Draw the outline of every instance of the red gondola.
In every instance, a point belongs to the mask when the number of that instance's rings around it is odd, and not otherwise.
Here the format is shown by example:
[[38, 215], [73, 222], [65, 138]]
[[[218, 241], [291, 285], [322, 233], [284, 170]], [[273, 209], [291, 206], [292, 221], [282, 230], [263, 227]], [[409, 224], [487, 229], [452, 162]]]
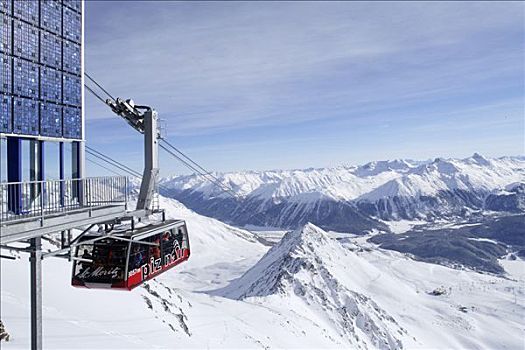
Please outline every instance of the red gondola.
[[76, 248], [72, 276], [72, 284], [74, 287], [124, 289], [130, 290], [144, 282], [153, 278], [188, 259], [190, 255], [190, 250], [188, 234], [185, 222], [181, 220], [171, 220], [155, 225], [150, 225], [130, 231], [117, 232], [109, 236], [102, 236], [86, 235], [81, 238]]

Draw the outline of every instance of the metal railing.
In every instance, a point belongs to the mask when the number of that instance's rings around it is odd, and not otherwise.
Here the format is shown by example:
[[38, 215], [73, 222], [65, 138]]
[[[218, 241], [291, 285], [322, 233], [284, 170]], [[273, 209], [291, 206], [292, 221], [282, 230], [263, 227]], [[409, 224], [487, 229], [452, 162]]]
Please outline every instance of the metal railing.
[[121, 176], [112, 177], [96, 177], [77, 179], [0, 183], [0, 223], [14, 222], [34, 218], [43, 218], [58, 215], [82, 209], [118, 205], [127, 206], [128, 198], [128, 178]]

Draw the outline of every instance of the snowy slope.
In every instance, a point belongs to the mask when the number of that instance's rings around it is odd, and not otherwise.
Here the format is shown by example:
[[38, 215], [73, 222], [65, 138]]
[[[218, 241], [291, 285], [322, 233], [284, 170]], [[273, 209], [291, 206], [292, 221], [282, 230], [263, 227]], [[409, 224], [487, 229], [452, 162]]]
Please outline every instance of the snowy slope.
[[[519, 349], [524, 335], [521, 318], [524, 312], [524, 276], [517, 273], [525, 268], [523, 260], [504, 262], [512, 273], [506, 279], [414, 261], [400, 254], [379, 250], [361, 238], [336, 240], [312, 224], [286, 235], [282, 241], [270, 249], [249, 232], [231, 227], [216, 220], [200, 216], [175, 201], [160, 199], [170, 217], [184, 218], [188, 224], [191, 240], [192, 255], [187, 263], [161, 276], [144, 287], [128, 292], [75, 289], [70, 286], [70, 265], [66, 260], [44, 259], [44, 347], [51, 349], [117, 349], [228, 348], [400, 348], [480, 348]], [[1, 283], [0, 316], [11, 336], [12, 342], [1, 344], [2, 349], [26, 349], [29, 341], [29, 310], [28, 281], [29, 269], [27, 255], [17, 260], [1, 260]], [[443, 285], [447, 291], [446, 295], [434, 296], [427, 293]], [[459, 311], [460, 306], [467, 306], [467, 312]]]
[[369, 265], [367, 269], [356, 269], [357, 261], [350, 261], [353, 255], [325, 233], [314, 225], [308, 224], [301, 230], [291, 232], [284, 236], [280, 243], [272, 248], [260, 261], [243, 276], [217, 293], [238, 300], [248, 299], [263, 304], [273, 297], [283, 298], [283, 304], [293, 305], [293, 309], [304, 317], [311, 318], [326, 330], [336, 334], [335, 338], [343, 345], [358, 348], [400, 348], [402, 344], [398, 337], [407, 334], [405, 330], [370, 298], [365, 295], [359, 285], [353, 285], [353, 281], [365, 281], [369, 273], [375, 269]]
[[[510, 280], [413, 261], [399, 254], [380, 251], [358, 239], [353, 241], [346, 238], [342, 244], [330, 238], [328, 234], [310, 223], [300, 230], [289, 233], [254, 266], [241, 277], [216, 293], [235, 299], [263, 305], [287, 305], [303, 316], [318, 320], [319, 324], [338, 334], [343, 345], [355, 348], [394, 348], [398, 347], [445, 348], [497, 348], [522, 349], [525, 333], [521, 324], [524, 311], [523, 261], [504, 263], [517, 271], [522, 268], [520, 275], [510, 277], [519, 280]], [[436, 297], [430, 292], [441, 287], [446, 293]]]

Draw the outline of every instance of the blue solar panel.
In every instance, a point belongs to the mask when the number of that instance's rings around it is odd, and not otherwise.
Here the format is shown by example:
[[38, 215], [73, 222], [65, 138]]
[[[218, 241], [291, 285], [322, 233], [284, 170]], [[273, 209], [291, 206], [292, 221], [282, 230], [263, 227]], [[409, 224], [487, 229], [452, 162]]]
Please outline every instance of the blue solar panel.
[[45, 65], [60, 69], [62, 68], [62, 39], [55, 35], [42, 31], [40, 38], [40, 62]]
[[37, 25], [39, 24], [39, 4], [38, 0], [15, 0], [13, 6], [13, 14], [15, 17], [30, 23]]
[[12, 19], [7, 15], [0, 13], [0, 52], [8, 54], [12, 54], [11, 42], [12, 36]]
[[69, 105], [81, 107], [81, 78], [65, 73], [63, 75], [63, 103]]
[[14, 40], [13, 55], [25, 58], [29, 60], [36, 61], [38, 60], [39, 38], [39, 32], [38, 28], [34, 26], [21, 21], [15, 20], [14, 23]]
[[41, 27], [47, 30], [56, 34], [60, 35], [62, 30], [62, 7], [59, 1], [52, 0], [42, 0], [40, 4], [40, 11], [41, 15], [40, 20]]
[[0, 93], [11, 94], [12, 92], [12, 57], [4, 55], [0, 55]]
[[62, 106], [56, 104], [50, 103], [40, 103], [40, 134], [44, 136], [55, 137], [62, 137]]
[[4, 94], [0, 94], [0, 132], [10, 133], [12, 129], [11, 115], [12, 105], [12, 97]]
[[81, 0], [0, 0], [0, 105], [1, 109], [0, 122], [0, 133], [11, 132], [22, 135], [40, 135], [50, 137], [62, 137], [78, 139], [82, 137], [82, 81], [81, 77], [82, 5]]
[[13, 63], [14, 67], [13, 82], [13, 93], [18, 96], [33, 98], [38, 98], [39, 90], [39, 65], [19, 58], [15, 58]]
[[8, 14], [12, 14], [12, 0], [0, 0], [0, 12], [2, 12]]
[[77, 12], [81, 12], [81, 1], [79, 0], [63, 0], [64, 5], [68, 7], [77, 11]]
[[72, 10], [68, 8], [64, 7], [63, 10], [63, 34], [65, 38], [73, 41], [79, 43], [81, 42], [81, 15]]
[[81, 111], [79, 108], [69, 107], [64, 107], [63, 112], [63, 133], [64, 137], [69, 138], [76, 138], [78, 139], [82, 137], [81, 130]]
[[81, 52], [80, 45], [68, 41], [64, 41], [63, 52], [63, 70], [80, 76], [81, 70]]
[[38, 105], [39, 103], [35, 100], [23, 98], [19, 98], [15, 97], [13, 100], [13, 132], [17, 134], [30, 135], [39, 135], [39, 111]]
[[40, 99], [45, 101], [49, 101], [57, 103], [62, 103], [62, 73], [56, 69], [45, 67], [40, 67]]

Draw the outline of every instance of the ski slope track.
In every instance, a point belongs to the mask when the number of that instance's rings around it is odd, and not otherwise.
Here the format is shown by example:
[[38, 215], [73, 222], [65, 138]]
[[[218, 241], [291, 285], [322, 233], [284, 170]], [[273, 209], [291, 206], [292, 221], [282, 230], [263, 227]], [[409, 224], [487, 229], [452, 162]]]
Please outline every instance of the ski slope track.
[[[414, 260], [408, 256], [392, 251], [383, 250], [368, 242], [366, 237], [328, 233], [311, 224], [288, 233], [271, 248], [252, 233], [197, 214], [174, 200], [161, 198], [161, 205], [166, 208], [168, 217], [186, 219], [191, 238], [192, 255], [188, 262], [130, 292], [77, 289], [70, 286], [71, 264], [64, 260], [47, 258], [43, 263], [43, 321], [44, 347], [48, 349], [138, 349], [208, 348], [239, 349], [298, 348], [321, 349], [332, 348], [387, 349], [416, 348], [523, 349], [524, 329], [525, 262], [520, 258], [500, 260], [506, 275], [481, 274], [467, 269], [455, 269]], [[1, 260], [0, 317], [11, 337], [10, 342], [1, 342], [1, 349], [27, 349], [29, 345], [29, 265], [27, 256], [3, 251], [14, 256], [17, 260]], [[50, 249], [52, 243], [45, 241], [45, 248]]]
[[217, 218], [223, 221], [241, 225], [249, 224], [294, 229], [310, 222], [327, 230], [361, 233], [375, 229], [386, 230], [385, 225], [379, 220], [434, 220], [442, 218], [463, 217], [473, 212], [482, 210], [520, 212], [525, 211], [525, 191], [519, 191], [525, 184], [525, 158], [517, 156], [488, 159], [475, 153], [472, 157], [461, 159], [446, 159], [438, 158], [432, 161], [421, 162], [409, 160], [379, 161], [359, 166], [298, 170], [281, 170], [257, 172], [218, 173], [214, 174], [224, 186], [232, 189], [241, 199], [233, 199], [210, 182], [196, 175], [168, 177], [161, 181], [168, 190], [163, 191], [165, 195], [175, 198], [199, 213]]

